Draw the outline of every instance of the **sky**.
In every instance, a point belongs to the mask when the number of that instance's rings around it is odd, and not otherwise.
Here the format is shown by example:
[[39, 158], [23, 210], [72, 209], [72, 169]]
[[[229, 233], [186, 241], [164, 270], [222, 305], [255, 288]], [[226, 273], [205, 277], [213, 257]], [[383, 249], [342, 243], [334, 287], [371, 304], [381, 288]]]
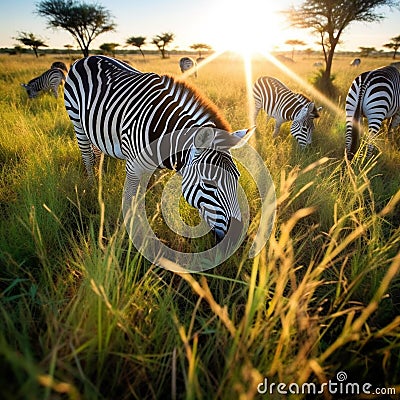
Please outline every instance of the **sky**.
[[[294, 4], [301, 4], [298, 0], [156, 0], [84, 0], [89, 3], [97, 2], [110, 11], [117, 26], [116, 31], [100, 35], [92, 45], [91, 49], [98, 48], [102, 43], [111, 42], [124, 46], [127, 38], [133, 36], [145, 36], [151, 43], [151, 38], [163, 32], [173, 32], [176, 38], [169, 48], [188, 49], [192, 43], [207, 43], [217, 50], [229, 49], [233, 43], [240, 47], [248, 45], [247, 35], [253, 38], [253, 47], [263, 47], [262, 50], [290, 50], [285, 41], [291, 39], [298, 39], [304, 41], [307, 47], [320, 48], [315, 42], [319, 39], [303, 29], [293, 30], [283, 15], [278, 12]], [[37, 1], [14, 0], [0, 2], [0, 47], [13, 47], [19, 43], [13, 38], [18, 36], [18, 32], [31, 32], [45, 41], [50, 48], [62, 48], [67, 44], [76, 45], [71, 35], [63, 30], [48, 29], [46, 19], [35, 14]], [[378, 50], [393, 37], [400, 35], [400, 10], [379, 9], [387, 16], [382, 22], [366, 24], [359, 22], [352, 23], [341, 37], [342, 41], [338, 49], [344, 51], [358, 51], [359, 47], [374, 47]], [[146, 47], [156, 49], [152, 44]]]

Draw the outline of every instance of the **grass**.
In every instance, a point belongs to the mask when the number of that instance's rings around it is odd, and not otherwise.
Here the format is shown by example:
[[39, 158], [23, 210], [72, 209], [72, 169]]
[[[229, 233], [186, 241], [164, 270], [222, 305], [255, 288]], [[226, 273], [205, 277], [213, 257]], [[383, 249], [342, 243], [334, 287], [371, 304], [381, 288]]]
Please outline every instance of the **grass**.
[[[279, 138], [273, 142], [271, 123], [266, 124], [263, 116], [258, 116], [256, 144], [273, 178], [277, 194], [277, 217], [270, 240], [259, 256], [249, 260], [246, 255], [250, 239], [225, 263], [202, 274], [176, 274], [149, 264], [133, 247], [125, 232], [120, 209], [124, 175], [124, 164], [105, 158], [101, 186], [89, 187], [75, 140], [62, 100], [44, 94], [31, 102], [19, 84], [44, 71], [56, 59], [1, 56], [0, 61], [0, 313], [0, 378], [2, 399], [207, 399], [258, 398], [257, 387], [267, 377], [268, 382], [321, 383], [335, 378], [339, 370], [347, 372], [347, 382], [369, 382], [375, 387], [394, 387], [400, 392], [400, 317], [400, 279], [399, 177], [400, 150], [382, 135], [377, 146], [382, 150], [372, 161], [359, 158], [350, 165], [344, 161], [344, 116], [325, 109], [317, 123], [312, 148], [300, 152], [285, 125]], [[241, 59], [219, 58], [200, 70], [198, 79], [188, 78], [221, 108], [234, 130], [248, 126], [246, 87]], [[162, 223], [157, 206], [163, 185], [171, 174], [160, 174], [152, 183], [149, 204], [159, 236], [176, 245], [176, 240]], [[338, 58], [335, 62], [335, 83], [340, 94], [336, 104], [342, 108], [349, 83], [360, 71], [348, 67], [350, 59]], [[146, 63], [134, 57], [130, 61], [140, 69], [179, 75], [177, 59], [148, 59]], [[253, 80], [260, 75], [274, 75], [296, 90], [305, 91], [276, 67], [261, 59], [253, 62]], [[313, 60], [304, 59], [291, 66], [306, 82], [314, 78]], [[242, 183], [252, 196], [249, 200], [255, 225], [258, 217], [257, 195], [243, 172]], [[362, 69], [377, 67], [385, 62], [379, 59], [366, 59]], [[193, 211], [183, 205], [185, 218], [194, 219]], [[280, 398], [277, 392], [264, 398]]]

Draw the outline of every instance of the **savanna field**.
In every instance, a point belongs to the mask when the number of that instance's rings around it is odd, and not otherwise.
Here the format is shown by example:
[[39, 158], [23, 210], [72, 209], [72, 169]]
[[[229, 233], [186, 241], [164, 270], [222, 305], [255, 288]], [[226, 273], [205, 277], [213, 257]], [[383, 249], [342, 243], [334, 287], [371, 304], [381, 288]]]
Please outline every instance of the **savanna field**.
[[[272, 139], [273, 121], [266, 122], [264, 112], [257, 117], [257, 130], [251, 142], [263, 158], [275, 185], [277, 201], [276, 219], [267, 245], [255, 259], [248, 259], [247, 252], [259, 220], [259, 194], [243, 169], [240, 182], [246, 193], [252, 220], [246, 240], [235, 254], [218, 267], [199, 274], [177, 274], [150, 264], [132, 245], [124, 227], [120, 201], [125, 177], [124, 163], [106, 157], [94, 187], [87, 179], [72, 126], [64, 107], [62, 92], [57, 100], [48, 93], [30, 101], [21, 85], [48, 69], [54, 60], [70, 63], [67, 58], [2, 55], [0, 61], [0, 397], [4, 399], [178, 399], [329, 398], [329, 394], [258, 393], [259, 383], [292, 384], [339, 382], [339, 371], [347, 375], [346, 383], [371, 383], [371, 394], [364, 398], [379, 398], [377, 387], [394, 389], [387, 398], [399, 398], [400, 388], [400, 136], [388, 139], [386, 124], [376, 143], [380, 151], [369, 161], [363, 157], [364, 147], [351, 163], [344, 160], [345, 98], [352, 80], [361, 72], [391, 63], [389, 58], [365, 58], [357, 69], [349, 66], [351, 59], [340, 55], [334, 60], [334, 83], [338, 92], [331, 107], [316, 100], [324, 108], [316, 124], [312, 145], [302, 152], [289, 133], [289, 124], [283, 125], [280, 137]], [[241, 58], [225, 55], [200, 68], [198, 78], [186, 78], [219, 107], [234, 130], [250, 126], [244, 64]], [[173, 238], [162, 222], [159, 207], [162, 189], [173, 173], [162, 171], [152, 178], [147, 201], [154, 229], [162, 241], [186, 250], [186, 241]], [[136, 69], [180, 76], [177, 55], [163, 61], [157, 57], [124, 56]], [[315, 98], [308, 90], [264, 58], [252, 61], [252, 83], [261, 75], [275, 76], [292, 89]], [[288, 67], [306, 82], [312, 83], [318, 72], [314, 58], [300, 56]], [[182, 202], [182, 217], [196, 221], [196, 212]], [[338, 398], [363, 398], [345, 395]]]

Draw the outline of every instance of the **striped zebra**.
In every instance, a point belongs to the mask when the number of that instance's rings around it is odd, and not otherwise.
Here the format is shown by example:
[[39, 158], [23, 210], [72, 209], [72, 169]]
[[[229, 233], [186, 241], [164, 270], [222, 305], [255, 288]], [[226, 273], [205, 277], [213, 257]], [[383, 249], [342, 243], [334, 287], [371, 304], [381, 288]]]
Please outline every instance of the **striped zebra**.
[[179, 65], [182, 73], [193, 69], [194, 71], [194, 76], [197, 77], [197, 64], [195, 60], [189, 57], [184, 57], [179, 60]]
[[143, 73], [120, 61], [104, 56], [92, 56], [78, 61], [71, 67], [66, 80], [64, 94], [66, 109], [73, 124], [88, 176], [93, 177], [92, 167], [95, 157], [93, 146], [109, 156], [126, 160], [125, 197], [128, 206], [137, 193], [139, 183], [142, 175], [157, 168], [165, 168], [177, 171], [182, 175], [182, 194], [188, 203], [198, 209], [201, 215], [214, 232], [217, 239], [221, 240], [225, 236], [231, 222], [240, 223], [241, 217], [237, 195], [237, 184], [239, 173], [228, 150], [249, 137], [253, 130], [243, 130], [230, 134], [226, 132], [230, 129], [228, 124], [219, 113], [216, 107], [185, 82], [175, 81], [173, 77], [151, 73]]
[[361, 60], [360, 58], [356, 58], [352, 60], [350, 64], [350, 66], [355, 67], [359, 66], [361, 64]]
[[38, 77], [31, 80], [26, 84], [22, 83], [21, 86], [25, 88], [27, 92], [29, 98], [33, 98], [37, 97], [40, 91], [52, 90], [54, 97], [58, 99], [58, 88], [61, 83], [65, 80], [65, 76], [62, 70], [58, 68], [51, 68]]
[[[392, 118], [390, 129], [398, 126], [400, 122], [400, 73], [394, 66], [388, 66], [370, 71], [366, 71], [355, 78], [350, 87], [347, 95], [345, 108], [346, 114], [346, 130], [345, 141], [347, 154], [350, 160], [358, 150], [360, 142], [361, 119], [364, 115], [368, 121], [368, 135], [370, 140], [377, 134], [380, 129], [384, 119]], [[374, 146], [369, 143], [368, 148], [367, 156], [371, 156]]]
[[293, 92], [277, 79], [267, 76], [263, 76], [256, 81], [253, 87], [253, 92], [255, 104], [255, 110], [254, 121], [262, 108], [267, 113], [267, 122], [271, 117], [276, 120], [273, 138], [279, 134], [282, 123], [289, 121], [293, 121], [291, 127], [290, 132], [302, 148], [311, 143], [314, 126], [313, 119], [319, 117], [319, 111], [321, 107], [317, 109], [314, 103], [309, 99], [301, 94]]

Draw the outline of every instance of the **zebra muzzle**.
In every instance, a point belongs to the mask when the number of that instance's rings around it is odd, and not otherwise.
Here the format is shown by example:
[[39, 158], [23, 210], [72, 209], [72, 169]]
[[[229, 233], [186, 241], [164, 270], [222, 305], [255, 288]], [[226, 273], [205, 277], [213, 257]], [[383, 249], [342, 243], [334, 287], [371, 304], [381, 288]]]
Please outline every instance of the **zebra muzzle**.
[[214, 229], [213, 231], [216, 242], [220, 247], [221, 245], [224, 250], [230, 250], [234, 246], [240, 245], [240, 239], [242, 238], [243, 230], [243, 223], [235, 218], [230, 218], [226, 233], [221, 230]]

